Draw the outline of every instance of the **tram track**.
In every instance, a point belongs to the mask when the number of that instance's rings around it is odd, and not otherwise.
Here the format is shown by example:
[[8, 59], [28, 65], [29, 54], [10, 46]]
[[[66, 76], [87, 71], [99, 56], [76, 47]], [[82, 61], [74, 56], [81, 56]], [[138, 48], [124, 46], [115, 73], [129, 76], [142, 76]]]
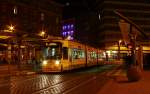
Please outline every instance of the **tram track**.
[[[77, 85], [82, 82], [87, 78], [87, 76], [85, 77], [77, 76], [74, 78], [72, 78], [68, 80], [65, 80], [61, 82], [54, 84], [48, 87], [46, 87], [36, 91], [33, 93], [31, 94], [40, 94], [40, 93], [45, 91], [49, 91], [50, 94], [61, 94], [67, 90], [70, 90], [72, 87], [73, 86]], [[57, 89], [57, 91], [53, 92], [52, 91], [53, 89]]]
[[79, 88], [84, 85], [96, 79], [94, 77], [89, 79], [85, 81], [84, 81], [78, 85], [77, 85], [74, 87], [73, 87], [70, 89], [64, 92], [61, 93], [63, 94], [67, 94], [73, 91], [78, 88]]
[[[103, 84], [101, 81], [100, 83], [100, 79], [102, 79], [104, 83], [104, 74], [105, 73], [94, 73], [90, 74], [83, 74], [81, 75], [80, 73], [80, 76], [78, 76], [75, 78], [68, 80], [63, 81], [59, 83], [53, 85], [49, 87], [44, 88], [33, 93], [31, 94], [41, 94], [43, 92], [48, 92], [48, 94], [73, 94], [72, 90], [73, 91], [75, 91], [75, 93], [77, 89], [82, 88], [82, 86], [85, 86], [89, 84], [87, 83], [91, 83], [95, 81], [96, 79], [96, 82]], [[76, 93], [74, 94], [79, 94], [77, 93]], [[53, 92], [54, 91], [56, 92]]]

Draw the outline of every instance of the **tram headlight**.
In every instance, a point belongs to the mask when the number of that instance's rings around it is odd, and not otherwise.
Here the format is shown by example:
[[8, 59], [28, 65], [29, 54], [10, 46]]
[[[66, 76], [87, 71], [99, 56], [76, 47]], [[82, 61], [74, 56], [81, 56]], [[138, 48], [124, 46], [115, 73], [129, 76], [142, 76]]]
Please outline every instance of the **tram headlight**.
[[61, 64], [60, 63], [60, 60], [56, 60], [55, 63], [57, 65]]
[[47, 60], [44, 60], [42, 64], [45, 65], [47, 65]]

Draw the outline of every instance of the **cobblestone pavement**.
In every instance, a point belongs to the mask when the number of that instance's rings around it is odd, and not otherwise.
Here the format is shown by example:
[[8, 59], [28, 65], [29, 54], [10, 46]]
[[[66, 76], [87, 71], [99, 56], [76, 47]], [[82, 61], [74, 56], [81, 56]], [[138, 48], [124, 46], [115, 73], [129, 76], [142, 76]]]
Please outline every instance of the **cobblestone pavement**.
[[[22, 76], [8, 77], [0, 80], [0, 90], [1, 94], [96, 94], [100, 89], [107, 81], [108, 79], [105, 75], [105, 73], [94, 72], [92, 73], [79, 73], [55, 74], [42, 74], [26, 76]], [[103, 69], [107, 70], [106, 68]], [[109, 70], [109, 67], [108, 68]]]

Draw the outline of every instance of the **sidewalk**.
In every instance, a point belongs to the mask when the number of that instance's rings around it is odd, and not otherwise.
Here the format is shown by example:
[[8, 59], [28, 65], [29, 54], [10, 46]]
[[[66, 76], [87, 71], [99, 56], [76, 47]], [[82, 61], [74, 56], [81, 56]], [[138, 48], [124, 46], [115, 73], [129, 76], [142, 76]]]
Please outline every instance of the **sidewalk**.
[[113, 74], [111, 78], [101, 89], [98, 93], [99, 94], [150, 94], [150, 71], [143, 71], [142, 75], [142, 79], [140, 81], [136, 82], [128, 82], [125, 71], [123, 70], [119, 70], [114, 74]]
[[0, 73], [0, 79], [3, 78], [4, 78], [12, 76], [23, 76], [36, 74], [36, 72], [28, 71], [13, 71], [9, 73], [7, 73], [3, 74], [5, 73]]
[[3, 78], [11, 76], [18, 76], [29, 75], [37, 73], [30, 70], [19, 70], [15, 67], [17, 66], [13, 66], [3, 65], [5, 66], [0, 66], [0, 78]]

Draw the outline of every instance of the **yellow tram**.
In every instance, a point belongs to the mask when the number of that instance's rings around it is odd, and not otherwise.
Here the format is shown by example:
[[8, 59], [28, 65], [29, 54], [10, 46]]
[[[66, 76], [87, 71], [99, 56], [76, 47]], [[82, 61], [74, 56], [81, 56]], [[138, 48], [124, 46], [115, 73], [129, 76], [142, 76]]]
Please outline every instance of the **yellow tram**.
[[77, 42], [68, 40], [52, 40], [46, 44], [46, 46], [42, 51], [44, 59], [42, 63], [42, 72], [59, 72], [63, 71], [70, 70], [83, 67], [87, 67], [97, 65], [100, 59], [98, 59], [99, 57], [98, 53], [99, 54], [101, 54], [99, 50], [90, 46]]

